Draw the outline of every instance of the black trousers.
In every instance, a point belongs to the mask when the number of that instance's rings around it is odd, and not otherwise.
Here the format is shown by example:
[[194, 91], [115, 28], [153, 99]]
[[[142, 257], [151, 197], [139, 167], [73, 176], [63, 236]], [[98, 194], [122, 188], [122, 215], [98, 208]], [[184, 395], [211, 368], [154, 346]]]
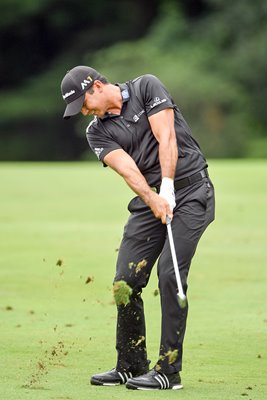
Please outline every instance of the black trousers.
[[[141, 370], [148, 364], [146, 348], [146, 340], [145, 319], [141, 294], [143, 288], [147, 285], [153, 265], [158, 260], [158, 274], [161, 303], [161, 313], [162, 317], [161, 330], [161, 340], [158, 361], [155, 368], [167, 374], [181, 371], [182, 367], [183, 343], [186, 327], [188, 307], [181, 309], [177, 300], [177, 286], [167, 233], [166, 225], [162, 224], [160, 220], [156, 219], [151, 211], [139, 197], [135, 197], [129, 204], [128, 208], [131, 214], [125, 227], [117, 262], [115, 281], [125, 280], [133, 291], [129, 302], [126, 306], [122, 305], [118, 306], [117, 333], [116, 347], [118, 356], [116, 369], [120, 372], [127, 371], [136, 372]], [[215, 206], [213, 186], [209, 178], [205, 178], [201, 181], [176, 191], [176, 204], [172, 226], [173, 233], [183, 288], [185, 293], [187, 292], [187, 281], [190, 265], [200, 238], [206, 228], [214, 219], [214, 212]]]

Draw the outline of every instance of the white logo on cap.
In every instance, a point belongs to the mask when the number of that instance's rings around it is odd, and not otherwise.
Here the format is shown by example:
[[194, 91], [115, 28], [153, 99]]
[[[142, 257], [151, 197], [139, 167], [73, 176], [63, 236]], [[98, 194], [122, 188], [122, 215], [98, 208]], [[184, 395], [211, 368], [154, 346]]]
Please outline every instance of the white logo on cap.
[[[87, 85], [91, 83], [92, 81], [92, 79], [89, 75], [86, 80], [85, 78], [82, 83], [81, 81], [81, 86], [83, 90], [87, 87]], [[91, 80], [88, 80], [89, 79]]]
[[75, 90], [71, 90], [71, 91], [66, 93], [66, 94], [63, 95], [63, 98], [64, 100], [75, 93]]

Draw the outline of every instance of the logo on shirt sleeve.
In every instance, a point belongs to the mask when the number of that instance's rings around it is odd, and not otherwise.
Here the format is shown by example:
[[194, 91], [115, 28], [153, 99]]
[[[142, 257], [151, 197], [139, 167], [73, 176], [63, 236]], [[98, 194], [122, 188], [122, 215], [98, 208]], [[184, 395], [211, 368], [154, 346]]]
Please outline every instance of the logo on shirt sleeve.
[[100, 156], [102, 152], [104, 149], [105, 148], [100, 148], [96, 147], [98, 148], [94, 148], [94, 151], [98, 159], [100, 160]]
[[163, 103], [167, 101], [167, 100], [166, 98], [162, 99], [158, 98], [160, 97], [156, 97], [152, 100], [155, 102], [151, 105], [150, 106], [151, 109], [158, 105]]

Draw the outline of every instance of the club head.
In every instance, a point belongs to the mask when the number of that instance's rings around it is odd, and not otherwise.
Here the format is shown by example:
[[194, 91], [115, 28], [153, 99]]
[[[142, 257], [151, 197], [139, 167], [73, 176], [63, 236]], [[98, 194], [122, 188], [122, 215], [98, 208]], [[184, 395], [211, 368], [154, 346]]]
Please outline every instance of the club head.
[[186, 307], [187, 305], [187, 299], [185, 295], [183, 294], [178, 293], [177, 295], [178, 297], [178, 303], [179, 305], [182, 309]]

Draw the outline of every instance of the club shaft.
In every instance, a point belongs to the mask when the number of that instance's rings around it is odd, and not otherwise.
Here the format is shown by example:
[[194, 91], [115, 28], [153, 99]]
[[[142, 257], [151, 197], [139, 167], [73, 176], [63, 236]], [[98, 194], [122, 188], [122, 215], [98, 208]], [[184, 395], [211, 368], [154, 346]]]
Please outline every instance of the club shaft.
[[173, 237], [171, 226], [171, 222], [167, 223], [167, 229], [169, 240], [171, 252], [174, 268], [177, 284], [178, 288], [178, 292], [182, 295], [184, 295], [181, 279], [176, 254]]

